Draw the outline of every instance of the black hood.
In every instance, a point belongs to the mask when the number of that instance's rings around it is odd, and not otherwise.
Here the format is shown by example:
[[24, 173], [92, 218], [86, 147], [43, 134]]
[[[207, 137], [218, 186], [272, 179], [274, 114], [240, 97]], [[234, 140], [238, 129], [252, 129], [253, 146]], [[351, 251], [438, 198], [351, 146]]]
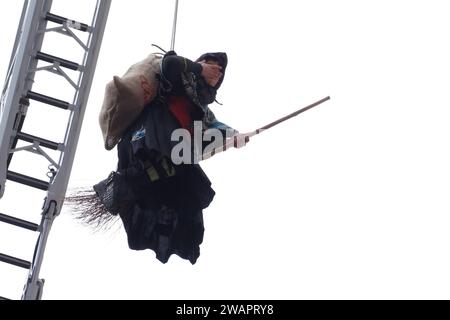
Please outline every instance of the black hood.
[[200, 56], [196, 61], [197, 62], [204, 60], [210, 60], [217, 61], [222, 68], [221, 73], [222, 71], [222, 76], [214, 87], [208, 85], [203, 77], [200, 77], [197, 82], [197, 91], [200, 102], [203, 106], [214, 102], [216, 98], [217, 92], [221, 85], [224, 79], [226, 69], [228, 61], [226, 53], [220, 52], [215, 53], [206, 53]]

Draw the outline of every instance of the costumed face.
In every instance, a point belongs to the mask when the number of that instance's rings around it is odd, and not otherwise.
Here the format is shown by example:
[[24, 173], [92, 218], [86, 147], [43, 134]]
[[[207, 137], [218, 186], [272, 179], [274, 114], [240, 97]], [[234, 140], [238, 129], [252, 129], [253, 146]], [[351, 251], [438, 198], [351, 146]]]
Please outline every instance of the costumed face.
[[224, 79], [226, 68], [228, 63], [228, 59], [226, 53], [222, 52], [215, 52], [211, 53], [206, 53], [200, 56], [196, 61], [202, 64], [210, 75], [206, 76], [202, 73], [201, 79], [199, 79], [197, 91], [202, 104], [209, 104], [214, 102], [217, 92], [221, 85]]
[[221, 73], [222, 68], [217, 61], [208, 59], [209, 60], [204, 60], [200, 62], [203, 68], [202, 76], [204, 77], [205, 81], [209, 86], [214, 87], [218, 84], [220, 80], [223, 75], [222, 71]]

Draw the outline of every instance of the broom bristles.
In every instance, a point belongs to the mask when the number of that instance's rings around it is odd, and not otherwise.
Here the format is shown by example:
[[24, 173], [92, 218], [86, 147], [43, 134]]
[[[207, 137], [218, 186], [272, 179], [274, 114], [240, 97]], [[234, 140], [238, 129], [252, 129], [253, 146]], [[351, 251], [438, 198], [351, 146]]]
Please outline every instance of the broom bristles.
[[113, 215], [107, 211], [105, 207], [100, 200], [95, 191], [91, 188], [80, 188], [69, 191], [69, 195], [65, 199], [65, 203], [70, 207], [75, 219], [79, 221], [83, 224], [96, 230], [109, 229], [116, 223], [119, 217], [118, 215]]

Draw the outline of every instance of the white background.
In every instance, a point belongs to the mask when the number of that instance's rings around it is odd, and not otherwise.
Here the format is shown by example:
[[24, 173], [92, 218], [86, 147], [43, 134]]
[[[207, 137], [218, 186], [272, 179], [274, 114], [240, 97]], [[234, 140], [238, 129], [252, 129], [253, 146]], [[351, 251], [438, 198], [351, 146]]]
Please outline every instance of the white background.
[[[94, 233], [74, 220], [66, 207], [55, 222], [48, 245], [41, 276], [46, 279], [43, 299], [450, 299], [449, 252], [450, 192], [449, 111], [450, 59], [448, 1], [355, 1], [287, 1], [180, 0], [176, 49], [179, 54], [194, 59], [205, 51], [226, 51], [230, 57], [226, 78], [218, 97], [224, 106], [212, 105], [219, 119], [242, 131], [250, 131], [330, 94], [330, 101], [253, 139], [247, 147], [222, 154], [202, 164], [218, 195], [204, 214], [206, 231], [199, 260], [194, 266], [174, 255], [165, 266], [156, 260], [152, 251], [136, 252], [128, 249], [124, 230], [119, 224], [107, 233]], [[149, 44], [156, 43], [168, 50], [172, 25], [173, 1], [114, 0], [112, 5], [69, 187], [91, 186], [107, 176], [116, 166], [116, 151], [105, 152], [97, 119], [106, 83], [154, 50]], [[22, 1], [0, 1], [0, 76], [5, 76], [22, 6]], [[31, 257], [34, 240], [8, 226], [0, 226], [0, 251], [26, 259]], [[89, 23], [94, 1], [55, 0], [53, 13]], [[2, 264], [0, 268], [0, 295], [18, 299], [27, 273]], [[45, 52], [70, 58], [73, 53], [58, 34], [49, 39]], [[53, 109], [33, 113], [31, 104], [29, 117], [38, 123], [48, 121], [46, 138], [51, 138], [52, 125], [61, 125], [52, 114]], [[4, 195], [0, 206], [12, 197], [16, 205], [28, 203], [32, 191]], [[36, 205], [20, 211], [28, 220], [38, 221], [43, 194]], [[57, 94], [65, 84], [61, 82], [48, 88]], [[28, 169], [33, 169], [34, 162], [28, 162]]]

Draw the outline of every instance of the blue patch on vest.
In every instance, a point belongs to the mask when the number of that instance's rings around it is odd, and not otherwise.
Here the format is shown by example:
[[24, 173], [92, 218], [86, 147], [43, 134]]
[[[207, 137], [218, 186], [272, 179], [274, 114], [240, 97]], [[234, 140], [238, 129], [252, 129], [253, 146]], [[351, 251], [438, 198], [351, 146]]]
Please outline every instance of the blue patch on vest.
[[145, 128], [141, 128], [141, 129], [135, 132], [132, 137], [132, 142], [137, 141], [145, 137], [146, 133], [146, 132]]

